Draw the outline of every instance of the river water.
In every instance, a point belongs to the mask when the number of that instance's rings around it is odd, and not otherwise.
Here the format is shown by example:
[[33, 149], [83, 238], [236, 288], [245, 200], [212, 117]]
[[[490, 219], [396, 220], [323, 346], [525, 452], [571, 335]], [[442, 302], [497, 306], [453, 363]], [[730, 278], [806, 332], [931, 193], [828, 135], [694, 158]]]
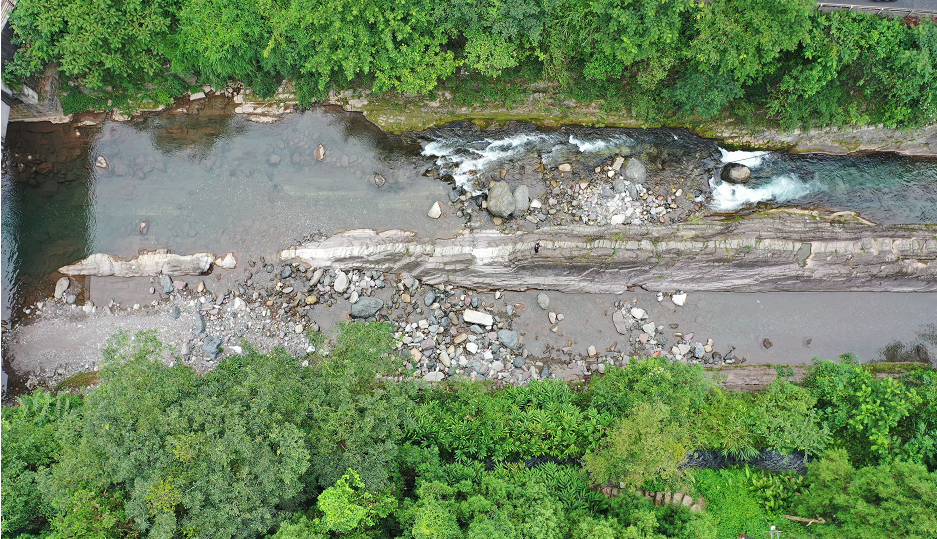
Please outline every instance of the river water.
[[[508, 179], [540, 166], [572, 161], [578, 170], [590, 170], [616, 154], [640, 156], [652, 175], [682, 176], [695, 187], [689, 194], [712, 211], [732, 211], [761, 203], [853, 210], [880, 224], [937, 222], [937, 161], [888, 155], [846, 156], [809, 156], [772, 152], [732, 152], [719, 147], [719, 143], [678, 129], [564, 128], [547, 132], [526, 124], [486, 130], [464, 123], [401, 136], [388, 136], [359, 114], [323, 109], [289, 115], [273, 125], [254, 123], [234, 114], [225, 99], [209, 99], [196, 115], [178, 110], [149, 115], [141, 121], [81, 126], [10, 124], [2, 192], [3, 320], [8, 323], [19, 301], [49, 294], [57, 268], [99, 251], [130, 258], [143, 249], [166, 248], [178, 253], [234, 251], [239, 259], [273, 258], [278, 250], [312, 235], [329, 235], [348, 228], [411, 229], [423, 236], [446, 237], [457, 233], [467, 220], [448, 213], [436, 221], [425, 216], [434, 201], [448, 201], [455, 185], [471, 193], [482, 191], [489, 178], [505, 169]], [[745, 186], [729, 186], [714, 180], [723, 162], [744, 162], [753, 170], [753, 180]], [[98, 280], [97, 298], [108, 295], [108, 280]], [[326, 150], [321, 163], [313, 154], [320, 143]], [[386, 180], [380, 188], [374, 183], [375, 173]], [[100, 156], [108, 162], [105, 168], [94, 165]], [[919, 301], [909, 294], [904, 301]]]

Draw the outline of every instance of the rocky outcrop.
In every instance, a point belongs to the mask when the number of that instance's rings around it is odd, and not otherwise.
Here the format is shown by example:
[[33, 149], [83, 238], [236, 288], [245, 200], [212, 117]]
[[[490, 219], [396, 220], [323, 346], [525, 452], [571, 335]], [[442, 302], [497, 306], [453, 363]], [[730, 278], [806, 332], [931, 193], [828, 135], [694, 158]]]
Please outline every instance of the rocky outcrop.
[[[858, 223], [808, 219], [797, 217], [761, 218], [729, 223], [720, 222], [655, 226], [547, 227], [535, 231], [507, 234], [494, 230], [467, 231], [452, 239], [425, 239], [410, 231], [350, 230], [327, 239], [281, 251], [281, 260], [302, 261], [314, 267], [359, 268], [409, 274], [431, 284], [445, 283], [473, 288], [536, 289], [582, 292], [620, 293], [634, 286], [661, 291], [937, 291], [937, 225], [896, 226], [874, 226]], [[533, 248], [538, 241], [542, 245], [537, 254]]]
[[125, 260], [109, 254], [97, 253], [73, 264], [58, 269], [60, 273], [71, 276], [78, 275], [130, 277], [165, 275], [177, 276], [182, 275], [198, 275], [206, 272], [211, 266], [215, 256], [209, 253], [198, 253], [190, 255], [181, 255], [173, 254], [163, 248], [155, 251], [143, 253], [129, 260]]

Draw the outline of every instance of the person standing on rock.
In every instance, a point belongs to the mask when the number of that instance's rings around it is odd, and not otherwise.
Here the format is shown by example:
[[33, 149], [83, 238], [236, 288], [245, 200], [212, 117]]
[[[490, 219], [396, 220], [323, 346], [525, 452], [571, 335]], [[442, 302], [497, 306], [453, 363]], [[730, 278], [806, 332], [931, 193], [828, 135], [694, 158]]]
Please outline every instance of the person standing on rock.
[[538, 243], [535, 243], [534, 248], [535, 253], [539, 253], [541, 246], [540, 242], [536, 242]]

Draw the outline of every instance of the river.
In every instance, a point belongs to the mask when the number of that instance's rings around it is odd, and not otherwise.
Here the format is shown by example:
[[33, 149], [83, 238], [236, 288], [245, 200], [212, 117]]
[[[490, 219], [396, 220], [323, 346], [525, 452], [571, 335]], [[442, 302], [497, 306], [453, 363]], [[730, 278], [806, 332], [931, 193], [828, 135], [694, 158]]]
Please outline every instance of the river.
[[[313, 236], [323, 237], [348, 228], [410, 229], [425, 237], [450, 237], [466, 226], [485, 226], [490, 216], [446, 214], [434, 221], [425, 215], [435, 200], [449, 201], [454, 187], [471, 195], [480, 192], [493, 175], [520, 181], [538, 166], [572, 162], [576, 171], [589, 171], [616, 154], [638, 156], [648, 165], [649, 177], [677, 182], [704, 213], [734, 211], [762, 204], [858, 211], [865, 219], [884, 224], [937, 222], [937, 161], [881, 154], [828, 156], [733, 150], [684, 130], [566, 127], [550, 131], [523, 124], [483, 129], [466, 123], [397, 136], [387, 135], [359, 114], [324, 108], [288, 115], [275, 124], [254, 123], [232, 113], [228, 101], [213, 97], [197, 115], [172, 111], [152, 114], [133, 122], [108, 121], [91, 125], [10, 124], [2, 189], [3, 322], [9, 325], [18, 306], [50, 294], [57, 268], [99, 251], [129, 258], [143, 249], [167, 248], [177, 253], [234, 251], [240, 260], [272, 259], [278, 250]], [[855, 295], [834, 293], [837, 309], [801, 309], [825, 302], [805, 293], [802, 301], [786, 297], [772, 303], [772, 325], [791, 319], [790, 342], [801, 340], [805, 325], [838, 332], [843, 312], [882, 300], [878, 316], [892, 315], [905, 330], [896, 335], [904, 338], [937, 319], [934, 294]], [[752, 295], [715, 295], [700, 317], [715, 330], [722, 311], [735, 317], [760, 316], [750, 305]], [[118, 286], [119, 279], [90, 279], [92, 299], [145, 300], [144, 286]], [[715, 178], [723, 162], [743, 162], [752, 169], [753, 179], [745, 186], [722, 184]], [[868, 330], [862, 348], [885, 346], [896, 332], [892, 329]], [[805, 350], [792, 350], [773, 359], [788, 361]], [[314, 153], [320, 143], [326, 152], [321, 162]]]

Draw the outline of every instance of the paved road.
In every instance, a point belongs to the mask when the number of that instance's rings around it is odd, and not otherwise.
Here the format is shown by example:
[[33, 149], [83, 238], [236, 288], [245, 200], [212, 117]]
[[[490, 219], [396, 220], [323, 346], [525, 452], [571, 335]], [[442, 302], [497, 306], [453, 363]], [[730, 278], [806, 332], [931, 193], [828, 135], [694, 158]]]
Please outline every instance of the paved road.
[[831, 0], [824, 2], [817, 2], [822, 4], [829, 3], [845, 4], [859, 6], [868, 6], [884, 8], [907, 9], [915, 9], [928, 10], [937, 12], [937, 0], [907, 0], [885, 1], [861, 0]]

